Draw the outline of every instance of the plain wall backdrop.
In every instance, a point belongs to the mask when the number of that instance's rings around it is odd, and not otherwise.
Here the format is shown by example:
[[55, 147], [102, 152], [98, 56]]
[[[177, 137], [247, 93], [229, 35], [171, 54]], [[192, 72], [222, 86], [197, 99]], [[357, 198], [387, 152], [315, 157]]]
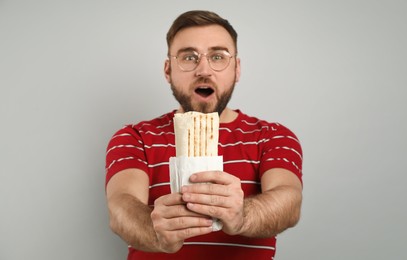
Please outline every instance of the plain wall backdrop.
[[165, 34], [173, 20], [182, 12], [193, 9], [208, 9], [216, 12], [230, 21], [239, 34], [239, 54], [242, 64], [242, 76], [229, 106], [266, 120], [280, 122], [295, 132], [302, 142], [304, 153], [304, 197], [302, 219], [296, 228], [288, 230], [279, 236], [276, 260], [300, 259], [407, 259], [405, 244], [407, 240], [406, 176], [407, 120], [407, 2], [403, 0], [281, 1], [141, 1], [122, 0], [23, 1], [0, 0], [0, 260], [38, 259], [126, 259], [127, 245], [110, 231], [104, 193], [104, 165], [106, 145], [113, 133], [124, 125], [159, 116], [178, 107], [164, 78], [163, 69], [166, 52]]

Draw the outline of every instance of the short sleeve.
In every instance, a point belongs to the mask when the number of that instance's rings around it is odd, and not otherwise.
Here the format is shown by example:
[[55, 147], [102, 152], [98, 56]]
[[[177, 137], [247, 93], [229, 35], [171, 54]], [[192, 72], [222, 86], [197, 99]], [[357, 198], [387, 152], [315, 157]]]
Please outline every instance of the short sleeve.
[[262, 155], [260, 168], [260, 172], [261, 176], [268, 170], [274, 168], [283, 168], [288, 170], [294, 173], [300, 180], [302, 183], [302, 163], [303, 159], [302, 150], [300, 142], [297, 137], [294, 133], [284, 126], [280, 124], [271, 124], [266, 134], [265, 133], [267, 142], [265, 142], [262, 148]]
[[142, 138], [138, 132], [130, 126], [127, 126], [122, 129], [116, 132], [112, 137], [107, 147], [106, 154], [106, 179], [105, 186], [113, 176], [118, 172], [127, 169], [132, 168], [136, 168], [148, 172], [148, 166], [147, 168], [146, 158], [144, 150]]

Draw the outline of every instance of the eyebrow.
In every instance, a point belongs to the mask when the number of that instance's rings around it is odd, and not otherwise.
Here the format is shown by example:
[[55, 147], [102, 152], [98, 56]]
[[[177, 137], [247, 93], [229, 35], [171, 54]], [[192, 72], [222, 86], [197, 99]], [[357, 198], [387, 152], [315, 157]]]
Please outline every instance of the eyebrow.
[[227, 47], [219, 46], [216, 46], [212, 47], [209, 49], [213, 51], [214, 49], [215, 51], [219, 50], [223, 50], [229, 52], [230, 52], [228, 48]]
[[190, 52], [194, 51], [197, 52], [197, 49], [192, 47], [184, 47], [186, 48], [182, 48], [177, 51], [177, 55], [182, 52]]
[[[177, 55], [182, 52], [191, 52], [193, 51], [198, 52], [198, 50], [196, 48], [192, 47], [184, 47], [186, 48], [182, 48], [177, 51]], [[227, 47], [219, 46], [212, 46], [214, 47], [210, 47], [208, 51], [216, 51], [223, 50], [229, 52], [229, 49]]]

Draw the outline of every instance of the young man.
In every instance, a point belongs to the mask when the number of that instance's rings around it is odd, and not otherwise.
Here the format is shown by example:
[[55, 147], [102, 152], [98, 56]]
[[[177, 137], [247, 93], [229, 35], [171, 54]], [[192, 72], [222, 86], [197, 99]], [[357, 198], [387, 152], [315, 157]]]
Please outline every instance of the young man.
[[[175, 97], [180, 104], [180, 108], [155, 119], [124, 127], [113, 136], [107, 148], [106, 163], [106, 192], [112, 230], [129, 244], [129, 259], [272, 259], [275, 253], [276, 235], [297, 223], [299, 219], [302, 197], [302, 151], [298, 140], [292, 132], [282, 125], [263, 121], [227, 107], [235, 84], [240, 78], [240, 60], [237, 56], [237, 34], [229, 22], [210, 11], [190, 11], [179, 16], [174, 22], [167, 35], [168, 53], [164, 71]], [[171, 193], [169, 182], [169, 158], [175, 156], [175, 143], [173, 119], [174, 113], [187, 111], [218, 112], [220, 117], [219, 144], [219, 154], [223, 156], [225, 172], [202, 172], [192, 175], [190, 182], [202, 184], [184, 186], [180, 193]], [[223, 224], [222, 231], [212, 231], [212, 218], [218, 218]]]

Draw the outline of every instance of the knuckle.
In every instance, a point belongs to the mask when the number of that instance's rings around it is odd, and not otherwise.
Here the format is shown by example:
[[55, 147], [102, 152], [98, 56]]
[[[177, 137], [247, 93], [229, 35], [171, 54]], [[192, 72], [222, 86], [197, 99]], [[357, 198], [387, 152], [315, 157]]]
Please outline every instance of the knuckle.
[[219, 197], [214, 195], [211, 195], [210, 198], [210, 203], [213, 204], [217, 204], [219, 200]]
[[192, 232], [191, 228], [188, 228], [184, 230], [183, 233], [185, 234], [183, 234], [185, 238], [188, 238], [192, 236]]
[[241, 180], [239, 180], [241, 179], [236, 176], [232, 175], [233, 178], [236, 183], [240, 183]]
[[209, 213], [212, 215], [217, 215], [218, 213], [218, 211], [216, 207], [209, 207]]
[[176, 208], [178, 216], [181, 216], [182, 215], [184, 211], [184, 207], [183, 206], [179, 206]]
[[185, 222], [184, 218], [180, 217], [179, 219], [178, 217], [178, 223], [180, 227], [183, 227], [185, 223]]
[[235, 194], [239, 197], [243, 197], [244, 195], [244, 193], [240, 186], [238, 187], [233, 188], [232, 192], [234, 193], [232, 194]]
[[162, 230], [162, 225], [160, 223], [154, 222], [153, 223], [153, 228], [156, 232]]
[[160, 205], [161, 203], [162, 198], [160, 197], [154, 200], [154, 205], [155, 207]]
[[153, 220], [158, 219], [158, 213], [154, 210], [153, 210], [150, 215], [151, 219]]
[[209, 184], [208, 187], [208, 189], [211, 194], [216, 192], [216, 186], [212, 184]]

